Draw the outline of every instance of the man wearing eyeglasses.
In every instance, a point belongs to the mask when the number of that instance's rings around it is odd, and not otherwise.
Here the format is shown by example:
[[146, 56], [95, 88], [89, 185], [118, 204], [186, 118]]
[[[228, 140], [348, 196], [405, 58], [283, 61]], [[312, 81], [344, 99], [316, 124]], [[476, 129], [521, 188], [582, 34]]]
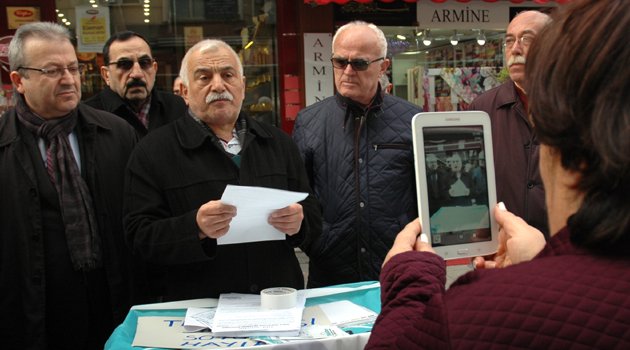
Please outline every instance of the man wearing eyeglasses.
[[503, 202], [510, 211], [541, 231], [548, 237], [547, 217], [545, 209], [544, 190], [538, 166], [539, 152], [539, 144], [528, 118], [525, 73], [526, 58], [531, 42], [535, 39], [537, 34], [550, 20], [550, 16], [538, 11], [525, 11], [517, 15], [508, 25], [504, 43], [505, 64], [511, 78], [507, 82], [477, 97], [469, 106], [468, 110], [480, 110], [488, 113], [492, 123], [497, 200]]
[[130, 278], [132, 269], [122, 233], [122, 202], [124, 170], [129, 155], [136, 144], [137, 136], [132, 127], [115, 116], [80, 103], [82, 68], [79, 64], [67, 28], [53, 23], [36, 22], [23, 25], [17, 30], [9, 46], [10, 77], [17, 97], [16, 106], [8, 110], [0, 120], [0, 254], [0, 337], [4, 349], [101, 349], [112, 331], [124, 318], [131, 304]]
[[104, 64], [101, 68], [101, 76], [107, 85], [102, 91], [84, 102], [89, 105], [115, 114], [129, 122], [141, 136], [182, 116], [186, 113], [186, 106], [182, 98], [169, 92], [159, 91], [154, 87], [158, 65], [152, 55], [149, 43], [144, 37], [137, 33], [130, 31], [125, 31], [116, 34], [109, 38], [105, 44], [103, 50]]
[[356, 21], [340, 27], [333, 38], [331, 59], [336, 90], [336, 95], [305, 108], [298, 115], [293, 135], [305, 162], [311, 185], [323, 208], [323, 232], [305, 251], [310, 257], [308, 287], [317, 287], [335, 284], [378, 279], [382, 262], [396, 235], [408, 222], [417, 217], [417, 212], [412, 144], [411, 119], [421, 109], [409, 102], [383, 92], [378, 80], [391, 64], [387, 56], [387, 41], [382, 31], [372, 24]]

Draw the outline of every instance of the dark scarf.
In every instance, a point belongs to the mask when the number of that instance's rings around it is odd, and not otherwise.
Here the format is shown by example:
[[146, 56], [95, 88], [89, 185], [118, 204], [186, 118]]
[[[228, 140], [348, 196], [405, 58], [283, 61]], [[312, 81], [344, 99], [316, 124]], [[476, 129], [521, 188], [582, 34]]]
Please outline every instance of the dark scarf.
[[69, 142], [68, 136], [76, 126], [78, 117], [76, 109], [64, 117], [51, 120], [44, 120], [33, 113], [24, 102], [24, 97], [19, 94], [16, 105], [17, 117], [24, 126], [38, 138], [42, 138], [45, 142], [48, 154], [52, 156], [45, 161], [51, 166], [48, 170], [49, 176], [58, 194], [62, 218], [65, 226], [65, 233], [70, 256], [75, 270], [89, 271], [101, 266], [102, 262], [101, 244], [97, 229], [92, 199], [87, 185], [81, 176], [79, 169]]

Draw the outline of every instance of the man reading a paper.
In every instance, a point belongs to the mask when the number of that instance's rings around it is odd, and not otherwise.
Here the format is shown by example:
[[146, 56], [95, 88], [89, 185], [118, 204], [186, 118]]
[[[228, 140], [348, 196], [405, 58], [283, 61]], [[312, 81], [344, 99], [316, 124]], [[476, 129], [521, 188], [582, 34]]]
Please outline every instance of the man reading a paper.
[[[182, 93], [189, 105], [188, 115], [144, 137], [131, 156], [126, 173], [125, 208], [124, 226], [130, 247], [150, 262], [165, 266], [165, 290], [161, 291], [164, 300], [216, 297], [225, 292], [258, 293], [264, 288], [282, 286], [300, 289], [304, 287], [303, 276], [293, 248], [306, 246], [321, 232], [321, 216], [318, 202], [311, 194], [304, 200], [271, 212], [266, 223], [284, 234], [281, 240], [256, 241], [247, 243], [217, 244], [217, 239], [230, 234], [230, 223], [239, 213], [239, 209], [220, 200], [227, 185], [255, 186], [311, 193], [307, 177], [297, 148], [289, 136], [275, 127], [255, 121], [240, 111], [245, 93], [245, 79], [242, 65], [235, 51], [225, 42], [218, 40], [202, 40], [187, 52], [181, 63]], [[247, 233], [253, 237], [257, 237], [257, 229]]]

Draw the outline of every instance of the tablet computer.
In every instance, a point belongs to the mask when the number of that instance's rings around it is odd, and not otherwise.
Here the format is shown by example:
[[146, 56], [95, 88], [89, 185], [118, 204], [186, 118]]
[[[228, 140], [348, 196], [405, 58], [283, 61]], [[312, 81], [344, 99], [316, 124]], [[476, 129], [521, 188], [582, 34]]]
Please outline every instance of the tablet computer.
[[447, 260], [452, 259], [487, 255], [496, 252], [498, 231], [492, 210], [496, 203], [496, 196], [490, 119], [487, 113], [479, 111], [467, 111], [465, 112], [429, 112], [416, 114], [412, 121], [413, 141], [416, 175], [416, 184], [420, 217], [423, 230], [437, 254]]

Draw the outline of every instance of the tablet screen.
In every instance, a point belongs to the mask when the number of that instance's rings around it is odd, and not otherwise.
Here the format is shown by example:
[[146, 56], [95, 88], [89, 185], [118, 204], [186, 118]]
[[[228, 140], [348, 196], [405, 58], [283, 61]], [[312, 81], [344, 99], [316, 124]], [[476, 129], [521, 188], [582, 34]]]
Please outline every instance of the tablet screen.
[[428, 197], [431, 241], [433, 247], [456, 245], [470, 243], [491, 241], [491, 237], [487, 174], [484, 150], [484, 134], [482, 125], [459, 126], [422, 127]]

